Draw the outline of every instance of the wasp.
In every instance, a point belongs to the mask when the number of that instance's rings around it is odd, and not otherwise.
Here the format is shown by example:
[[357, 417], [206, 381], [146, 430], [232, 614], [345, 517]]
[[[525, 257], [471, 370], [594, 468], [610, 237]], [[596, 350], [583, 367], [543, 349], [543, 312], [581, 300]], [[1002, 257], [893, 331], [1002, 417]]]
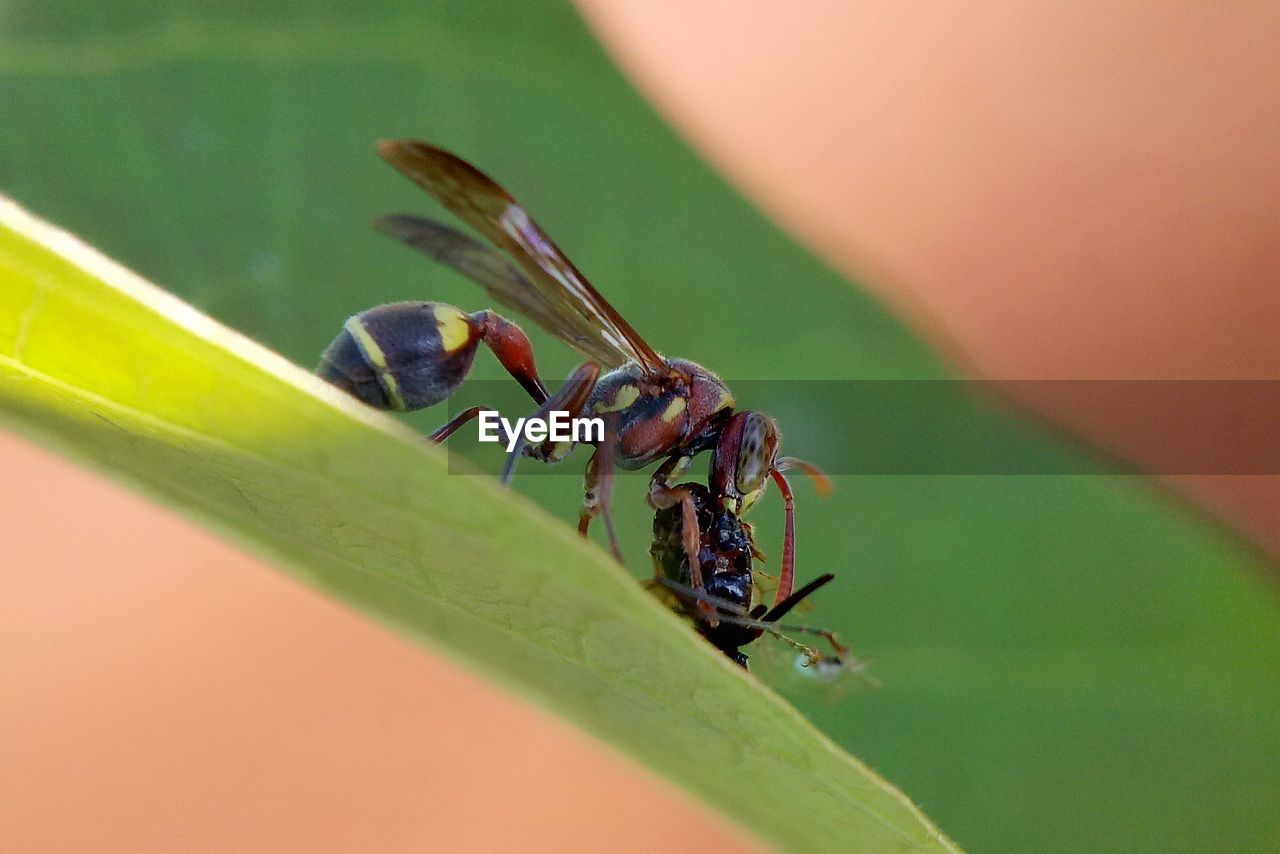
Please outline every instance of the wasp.
[[[789, 591], [794, 571], [794, 501], [785, 471], [798, 468], [823, 485], [826, 479], [811, 465], [780, 454], [779, 430], [773, 419], [758, 411], [737, 409], [734, 396], [718, 375], [691, 361], [659, 355], [611, 306], [506, 190], [476, 167], [446, 151], [415, 140], [380, 141], [378, 154], [489, 242], [490, 246], [439, 222], [402, 213], [377, 220], [377, 229], [479, 284], [495, 302], [523, 315], [580, 353], [586, 360], [553, 396], [539, 375], [528, 336], [513, 322], [489, 308], [472, 313], [439, 302], [413, 301], [378, 306], [353, 315], [322, 355], [317, 374], [371, 406], [385, 410], [415, 411], [447, 399], [464, 380], [482, 343], [536, 404], [535, 418], [560, 410], [574, 417], [601, 417], [606, 427], [587, 464], [578, 528], [585, 537], [593, 518], [602, 517], [614, 557], [622, 559], [610, 512], [615, 470], [637, 470], [659, 462], [648, 486], [647, 501], [656, 510], [678, 511], [683, 522], [680, 536], [692, 591], [705, 596], [696, 492], [673, 481], [688, 471], [697, 454], [711, 452], [711, 491], [720, 510], [736, 518], [745, 513], [774, 481], [784, 498], [786, 535], [779, 586]], [[509, 482], [519, 455], [550, 463], [566, 458], [574, 444], [550, 441], [520, 443], [507, 458], [502, 478]], [[488, 407], [475, 406], [459, 414], [428, 437], [441, 442]]]
[[[805, 664], [826, 672], [837, 671], [854, 662], [847, 649], [832, 632], [822, 629], [779, 623], [793, 608], [835, 578], [826, 573], [793, 592], [789, 585], [779, 584], [772, 606], [755, 603], [755, 559], [762, 557], [755, 545], [751, 526], [723, 507], [707, 487], [697, 483], [680, 484], [694, 504], [704, 585], [701, 592], [693, 588], [691, 568], [684, 545], [686, 519], [678, 506], [656, 510], [653, 525], [653, 540], [650, 550], [655, 569], [654, 585], [674, 595], [684, 613], [694, 620], [699, 632], [720, 651], [746, 669], [749, 657], [740, 648], [768, 633], [801, 650]], [[782, 634], [783, 630], [820, 635], [832, 646], [833, 654], [825, 655]]]

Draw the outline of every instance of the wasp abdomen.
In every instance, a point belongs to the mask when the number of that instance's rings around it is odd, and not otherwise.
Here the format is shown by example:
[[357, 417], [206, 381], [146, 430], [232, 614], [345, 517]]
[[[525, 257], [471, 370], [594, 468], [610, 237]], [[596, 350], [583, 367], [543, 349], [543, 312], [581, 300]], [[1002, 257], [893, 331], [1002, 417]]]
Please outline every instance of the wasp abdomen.
[[318, 375], [375, 408], [410, 411], [428, 407], [448, 397], [460, 385], [471, 367], [482, 331], [476, 320], [451, 305], [429, 302], [403, 302], [379, 306], [352, 316], [323, 354], [317, 370]]

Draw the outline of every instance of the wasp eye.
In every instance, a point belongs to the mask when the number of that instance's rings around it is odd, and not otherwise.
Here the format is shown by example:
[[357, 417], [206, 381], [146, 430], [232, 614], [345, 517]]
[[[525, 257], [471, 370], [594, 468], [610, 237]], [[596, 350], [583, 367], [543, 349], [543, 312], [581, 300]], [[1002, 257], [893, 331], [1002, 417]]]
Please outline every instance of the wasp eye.
[[760, 489], [773, 466], [777, 447], [777, 432], [772, 420], [758, 413], [753, 412], [748, 414], [745, 421], [739, 446], [735, 480], [736, 486], [741, 494], [747, 495]]

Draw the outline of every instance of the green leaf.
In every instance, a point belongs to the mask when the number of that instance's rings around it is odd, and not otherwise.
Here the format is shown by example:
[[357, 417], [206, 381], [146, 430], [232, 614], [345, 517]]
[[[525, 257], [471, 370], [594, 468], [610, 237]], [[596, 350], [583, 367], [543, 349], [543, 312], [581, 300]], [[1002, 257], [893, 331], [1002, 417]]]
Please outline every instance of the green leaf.
[[0, 411], [19, 428], [127, 479], [159, 499], [218, 527], [320, 587], [515, 689], [635, 758], [776, 843], [813, 850], [951, 848], [950, 844], [904, 796], [818, 733], [802, 716], [706, 644], [648, 595], [602, 551], [584, 542], [568, 526], [488, 478], [449, 474], [444, 455], [401, 427], [341, 395], [311, 375], [212, 321], [82, 244], [0, 200]]
[[[194, 5], [173, 0], [10, 0], [0, 13], [0, 187], [221, 321], [304, 365], [311, 365], [347, 315], [383, 301], [427, 298], [482, 309], [483, 293], [369, 232], [370, 218], [400, 210], [434, 213], [425, 198], [372, 155], [373, 139], [417, 136], [459, 152], [509, 186], [612, 303], [658, 350], [698, 360], [732, 381], [782, 379], [797, 392], [766, 403], [783, 427], [787, 451], [824, 463], [844, 446], [865, 442], [859, 400], [812, 407], [804, 380], [941, 378], [943, 364], [871, 299], [786, 239], [697, 159], [629, 88], [564, 2], [319, 0], [301, 5], [215, 0]], [[1274, 850], [1280, 847], [1280, 622], [1271, 567], [1226, 533], [1148, 483], [1124, 477], [845, 476], [827, 501], [800, 487], [798, 564], [803, 578], [828, 570], [838, 574], [806, 620], [837, 629], [871, 664], [884, 688], [841, 697], [770, 669], [767, 646], [753, 653], [753, 666], [834, 740], [896, 782], [959, 842], [975, 850], [1099, 851]], [[963, 401], [944, 414], [929, 453], [948, 460], [984, 441], [998, 462], [1016, 448], [1028, 471], [1072, 453], [1061, 440], [1000, 411]], [[580, 463], [569, 462], [558, 477], [518, 477], [516, 485], [564, 522], [581, 498]], [[618, 487], [618, 527], [632, 568], [643, 572], [650, 519], [634, 480]], [[765, 553], [777, 555], [781, 512], [774, 495], [752, 514]], [[543, 373], [564, 376], [573, 354], [531, 329]], [[500, 379], [500, 369], [482, 356], [476, 375]], [[442, 418], [430, 413], [409, 423], [434, 428]]]

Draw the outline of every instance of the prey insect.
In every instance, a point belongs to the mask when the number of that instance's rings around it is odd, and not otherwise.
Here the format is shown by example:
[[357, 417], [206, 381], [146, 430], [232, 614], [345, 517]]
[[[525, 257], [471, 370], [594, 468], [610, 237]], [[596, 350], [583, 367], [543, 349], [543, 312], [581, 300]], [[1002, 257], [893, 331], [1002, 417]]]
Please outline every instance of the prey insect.
[[[378, 220], [378, 229], [480, 284], [494, 301], [523, 315], [580, 353], [586, 360], [553, 396], [538, 373], [529, 339], [517, 325], [489, 308], [472, 313], [438, 302], [403, 302], [374, 307], [351, 317], [321, 357], [318, 374], [377, 409], [416, 410], [444, 400], [463, 382], [482, 343], [534, 401], [536, 418], [560, 410], [572, 417], [602, 417], [605, 429], [587, 464], [578, 530], [585, 535], [593, 518], [602, 517], [614, 556], [622, 560], [611, 516], [612, 487], [616, 469], [633, 470], [660, 463], [649, 481], [647, 500], [655, 510], [679, 510], [685, 522], [681, 538], [692, 590], [699, 596], [708, 593], [699, 555], [697, 508], [689, 488], [671, 483], [687, 471], [696, 455], [710, 451], [712, 490], [720, 507], [735, 518], [749, 510], [773, 480], [784, 496], [786, 533], [778, 595], [790, 596], [794, 573], [794, 506], [785, 471], [799, 468], [824, 485], [823, 475], [806, 463], [779, 455], [779, 431], [773, 419], [759, 411], [738, 410], [730, 389], [711, 371], [690, 361], [661, 356], [617, 313], [506, 190], [462, 158], [421, 142], [397, 139], [379, 143], [379, 155], [482, 236], [491, 246], [435, 221], [401, 213]], [[571, 442], [518, 443], [506, 460], [502, 480], [509, 481], [520, 455], [551, 463], [564, 459], [573, 449]], [[479, 405], [460, 413], [430, 436], [441, 442], [487, 408]]]
[[[753, 604], [755, 587], [754, 560], [759, 557], [749, 525], [723, 507], [708, 488], [697, 483], [680, 484], [691, 497], [694, 505], [704, 586], [701, 591], [693, 588], [691, 569], [685, 550], [686, 521], [679, 507], [662, 508], [655, 512], [651, 553], [655, 567], [654, 585], [671, 594], [687, 616], [694, 620], [700, 633], [733, 661], [747, 668], [748, 658], [741, 648], [767, 633], [799, 649], [807, 665], [827, 670], [840, 669], [852, 662], [848, 650], [833, 633], [823, 629], [780, 623], [794, 607], [833, 579], [831, 574], [822, 575], [795, 591], [778, 588], [772, 605]], [[785, 635], [786, 631], [821, 636], [833, 648], [828, 656]]]

